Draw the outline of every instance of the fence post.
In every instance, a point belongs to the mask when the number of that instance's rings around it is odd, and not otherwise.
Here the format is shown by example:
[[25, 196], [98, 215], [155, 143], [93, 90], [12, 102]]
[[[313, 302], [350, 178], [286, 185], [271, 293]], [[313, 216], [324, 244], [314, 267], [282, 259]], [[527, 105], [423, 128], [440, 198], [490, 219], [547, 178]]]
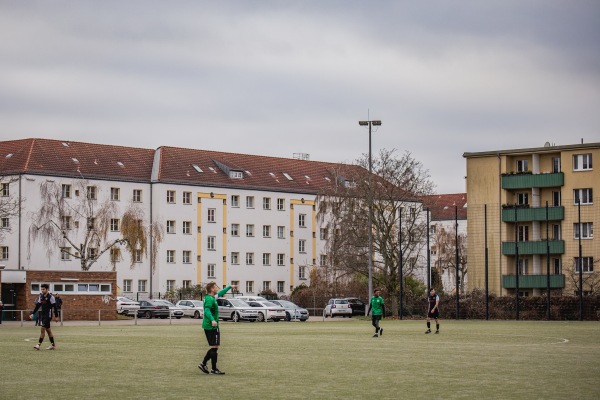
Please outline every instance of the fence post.
[[135, 310], [134, 318], [135, 324], [136, 327], [138, 324], [138, 312], [139, 311]]
[[21, 320], [21, 327], [23, 327], [23, 320], [24, 316], [23, 314], [23, 310], [20, 310]]
[[101, 324], [101, 310], [98, 310], [98, 317], [99, 327]]

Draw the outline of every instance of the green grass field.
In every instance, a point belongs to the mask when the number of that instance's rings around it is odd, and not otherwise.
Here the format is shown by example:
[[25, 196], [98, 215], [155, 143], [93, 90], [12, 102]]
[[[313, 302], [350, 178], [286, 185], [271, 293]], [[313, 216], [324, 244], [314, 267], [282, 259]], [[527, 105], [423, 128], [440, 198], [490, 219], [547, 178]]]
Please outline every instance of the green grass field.
[[163, 324], [136, 326], [129, 325], [75, 326], [54, 327], [58, 351], [35, 351], [32, 347], [37, 341], [39, 328], [0, 325], [0, 399], [100, 399], [199, 399], [408, 399], [433, 398], [600, 399], [600, 324], [596, 322], [528, 322], [442, 321], [441, 335], [424, 335], [424, 321], [383, 321], [384, 336], [373, 339], [369, 320], [353, 320], [298, 323], [222, 323], [222, 346], [219, 352], [219, 368], [226, 372], [225, 376], [204, 375], [196, 366], [208, 348], [200, 323], [180, 325]]

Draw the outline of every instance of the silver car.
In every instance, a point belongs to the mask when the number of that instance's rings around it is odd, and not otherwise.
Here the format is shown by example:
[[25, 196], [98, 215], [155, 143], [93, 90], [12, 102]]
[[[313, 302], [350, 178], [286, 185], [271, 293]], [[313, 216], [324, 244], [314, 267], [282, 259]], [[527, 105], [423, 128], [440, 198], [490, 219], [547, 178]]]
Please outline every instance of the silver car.
[[232, 320], [233, 322], [237, 322], [241, 320], [246, 320], [253, 321], [257, 320], [259, 312], [240, 299], [224, 298], [219, 298], [217, 301], [219, 313], [219, 318], [225, 320]]
[[180, 300], [175, 304], [183, 310], [185, 316], [189, 316], [193, 318], [199, 319], [203, 318], [204, 310], [203, 301], [199, 300]]
[[158, 300], [155, 300], [156, 303], [162, 304], [168, 306], [170, 311], [171, 317], [173, 317], [179, 319], [183, 317], [184, 313], [182, 309], [169, 301], [167, 300], [162, 299]]
[[293, 319], [299, 320], [303, 322], [309, 319], [309, 315], [308, 310], [299, 306], [292, 302], [285, 300], [271, 300], [271, 302], [284, 308], [286, 312], [285, 320], [290, 321]]

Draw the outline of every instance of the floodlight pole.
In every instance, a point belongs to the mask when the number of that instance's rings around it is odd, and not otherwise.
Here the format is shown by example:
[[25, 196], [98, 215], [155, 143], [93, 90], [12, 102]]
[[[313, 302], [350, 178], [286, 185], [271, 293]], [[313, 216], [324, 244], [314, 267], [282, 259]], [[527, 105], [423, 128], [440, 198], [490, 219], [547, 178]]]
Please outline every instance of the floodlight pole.
[[369, 208], [368, 223], [368, 297], [370, 303], [373, 293], [373, 234], [372, 230], [373, 208], [372, 179], [372, 125], [378, 126], [382, 125], [380, 120], [369, 120], [367, 121], [359, 121], [360, 126], [369, 126], [369, 177], [368, 204]]

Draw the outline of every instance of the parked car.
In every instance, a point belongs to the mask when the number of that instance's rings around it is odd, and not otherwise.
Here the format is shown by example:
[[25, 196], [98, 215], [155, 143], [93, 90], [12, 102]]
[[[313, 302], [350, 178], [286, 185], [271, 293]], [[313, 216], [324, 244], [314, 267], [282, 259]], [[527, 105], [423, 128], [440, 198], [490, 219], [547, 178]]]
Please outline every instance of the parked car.
[[246, 302], [253, 301], [269, 301], [263, 297], [259, 296], [236, 296], [233, 298], [242, 300]]
[[184, 315], [184, 313], [182, 309], [171, 302], [167, 300], [163, 299], [159, 299], [161, 300], [155, 300], [156, 302], [167, 305], [168, 306], [170, 311], [171, 317], [174, 317], [178, 319], [182, 318]]
[[346, 298], [352, 310], [352, 315], [362, 315], [364, 316], [368, 307], [367, 303], [358, 298]]
[[158, 317], [163, 318], [169, 317], [170, 313], [169, 306], [166, 305], [153, 300], [142, 300], [139, 302], [140, 306], [138, 312], [138, 317], [144, 317], [149, 319]]
[[175, 304], [182, 309], [185, 316], [189, 316], [193, 318], [199, 319], [203, 318], [204, 310], [203, 301], [199, 300], [180, 300]]
[[248, 304], [253, 307], [257, 308], [258, 312], [258, 316], [257, 321], [262, 322], [267, 320], [271, 320], [277, 322], [282, 319], [286, 318], [285, 308], [268, 301], [249, 301]]
[[339, 316], [348, 317], [352, 317], [352, 309], [347, 299], [330, 299], [327, 304], [324, 311], [325, 317], [332, 317]]
[[297, 319], [304, 322], [309, 319], [309, 314], [308, 310], [299, 306], [292, 302], [284, 300], [272, 300], [271, 302], [284, 308], [286, 313], [285, 320], [290, 321], [293, 319]]
[[231, 320], [234, 322], [245, 320], [254, 321], [258, 319], [258, 311], [254, 309], [247, 303], [241, 300], [232, 298], [218, 298], [217, 302], [219, 313], [219, 318], [225, 320]]
[[121, 296], [117, 296], [117, 300], [116, 305], [117, 313], [126, 315], [130, 314], [134, 314], [137, 309], [138, 311], [140, 307], [139, 303], [126, 297]]

